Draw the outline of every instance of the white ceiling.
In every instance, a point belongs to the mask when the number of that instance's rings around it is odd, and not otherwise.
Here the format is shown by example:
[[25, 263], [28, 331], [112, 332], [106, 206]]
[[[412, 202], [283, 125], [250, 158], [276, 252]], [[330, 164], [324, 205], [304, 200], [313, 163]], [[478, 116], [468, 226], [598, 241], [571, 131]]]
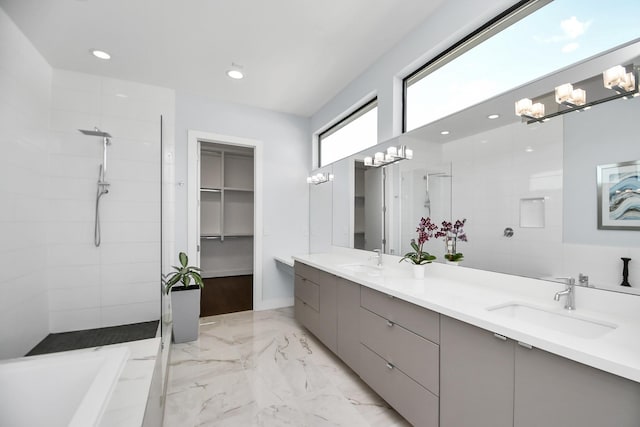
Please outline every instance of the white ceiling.
[[[157, 85], [217, 99], [306, 116], [310, 116], [432, 13], [445, 0], [182, 0], [0, 0], [0, 6], [14, 21], [53, 67]], [[247, 78], [240, 81], [232, 81], [224, 73], [234, 62], [243, 66]], [[112, 53], [111, 61], [101, 61], [91, 56], [88, 51], [95, 48]]]

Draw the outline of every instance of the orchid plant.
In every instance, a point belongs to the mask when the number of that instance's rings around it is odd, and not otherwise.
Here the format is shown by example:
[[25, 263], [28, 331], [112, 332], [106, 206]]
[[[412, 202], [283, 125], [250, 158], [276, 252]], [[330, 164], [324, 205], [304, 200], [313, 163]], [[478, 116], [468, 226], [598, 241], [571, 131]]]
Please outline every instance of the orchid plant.
[[416, 265], [421, 265], [429, 263], [436, 259], [436, 257], [423, 250], [424, 243], [434, 236], [434, 231], [438, 229], [438, 226], [432, 223], [428, 216], [425, 220], [424, 216], [420, 221], [416, 230], [418, 233], [418, 240], [411, 239], [411, 246], [414, 250], [414, 252], [408, 252], [399, 262], [406, 260]]
[[456, 248], [457, 240], [466, 242], [468, 240], [464, 228], [466, 222], [466, 218], [454, 221], [455, 223], [443, 221], [439, 230], [435, 234], [435, 238], [443, 237], [446, 245], [447, 251], [444, 258], [452, 262], [457, 262], [463, 260], [464, 257], [462, 253], [457, 252]]

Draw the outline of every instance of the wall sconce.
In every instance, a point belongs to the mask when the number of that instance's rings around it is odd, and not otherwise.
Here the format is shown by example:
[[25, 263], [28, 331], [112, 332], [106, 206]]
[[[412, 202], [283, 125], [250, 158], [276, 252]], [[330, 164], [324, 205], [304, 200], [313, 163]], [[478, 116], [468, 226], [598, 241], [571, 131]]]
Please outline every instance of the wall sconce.
[[586, 91], [582, 89], [574, 89], [572, 84], [567, 83], [562, 85], [555, 88], [555, 99], [558, 104], [564, 105], [570, 107], [578, 107], [584, 105], [586, 102]]
[[317, 174], [307, 177], [307, 183], [310, 184], [318, 185], [327, 182], [333, 181], [334, 179], [334, 175], [329, 173], [317, 173]]
[[618, 65], [603, 71], [603, 83], [605, 88], [615, 90], [618, 94], [634, 91], [636, 88], [634, 72], [627, 72], [623, 66]]
[[523, 98], [515, 103], [515, 114], [518, 116], [536, 120], [544, 117], [545, 113], [545, 108], [544, 104], [540, 103], [533, 103], [531, 99], [527, 98]]
[[398, 147], [394, 146], [388, 147], [386, 153], [380, 152], [376, 152], [373, 157], [369, 156], [364, 158], [364, 166], [371, 167], [380, 167], [395, 163], [401, 160], [407, 159], [409, 160], [413, 158], [413, 150], [403, 145]]

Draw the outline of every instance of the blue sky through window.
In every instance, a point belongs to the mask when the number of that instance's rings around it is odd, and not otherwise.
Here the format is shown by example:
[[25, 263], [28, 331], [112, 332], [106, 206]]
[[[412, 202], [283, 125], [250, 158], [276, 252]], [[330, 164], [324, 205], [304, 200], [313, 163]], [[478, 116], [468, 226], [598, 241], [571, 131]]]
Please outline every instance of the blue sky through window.
[[640, 0], [624, 0], [613, 3], [600, 0], [555, 0], [456, 58], [408, 87], [406, 101], [406, 132], [414, 129], [519, 86], [525, 83], [624, 43], [640, 37]]

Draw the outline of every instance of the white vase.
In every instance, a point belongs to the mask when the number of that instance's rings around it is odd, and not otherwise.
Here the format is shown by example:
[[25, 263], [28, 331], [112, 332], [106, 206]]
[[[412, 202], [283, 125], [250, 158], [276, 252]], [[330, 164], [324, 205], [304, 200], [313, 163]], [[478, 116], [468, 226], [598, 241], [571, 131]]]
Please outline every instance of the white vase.
[[412, 267], [413, 271], [413, 275], [414, 279], [424, 279], [425, 268], [425, 264], [419, 265], [414, 263]]
[[450, 265], [457, 266], [459, 265], [459, 261], [452, 261], [446, 260], [446, 264]]

